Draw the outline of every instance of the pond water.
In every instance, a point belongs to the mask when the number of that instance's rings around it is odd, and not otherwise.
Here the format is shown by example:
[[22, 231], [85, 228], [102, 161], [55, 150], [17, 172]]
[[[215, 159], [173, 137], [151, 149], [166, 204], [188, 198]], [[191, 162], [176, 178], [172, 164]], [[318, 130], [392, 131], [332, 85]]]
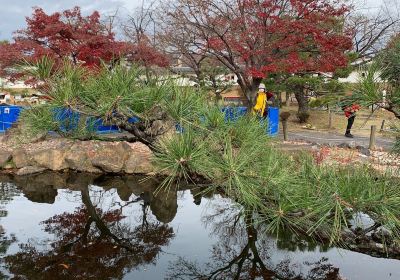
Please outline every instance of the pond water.
[[400, 260], [378, 258], [337, 248], [325, 248], [292, 236], [279, 240], [264, 234], [261, 226], [255, 227], [250, 220], [239, 215], [239, 207], [219, 194], [206, 193], [200, 189], [182, 187], [168, 191], [155, 192], [159, 183], [155, 180], [145, 180], [139, 177], [109, 177], [80, 174], [43, 173], [34, 176], [16, 177], [0, 175], [1, 274], [0, 279], [201, 279], [358, 279], [369, 280], [400, 279]]

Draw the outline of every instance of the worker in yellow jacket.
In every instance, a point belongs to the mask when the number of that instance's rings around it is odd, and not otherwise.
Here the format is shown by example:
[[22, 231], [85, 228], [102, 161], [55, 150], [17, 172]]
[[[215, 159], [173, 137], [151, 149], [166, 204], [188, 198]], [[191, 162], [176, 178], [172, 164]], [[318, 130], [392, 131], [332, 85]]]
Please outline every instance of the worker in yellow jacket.
[[266, 85], [260, 84], [259, 89], [257, 96], [256, 103], [253, 109], [253, 113], [256, 114], [261, 117], [264, 117], [266, 112], [267, 100], [267, 96], [265, 86]]

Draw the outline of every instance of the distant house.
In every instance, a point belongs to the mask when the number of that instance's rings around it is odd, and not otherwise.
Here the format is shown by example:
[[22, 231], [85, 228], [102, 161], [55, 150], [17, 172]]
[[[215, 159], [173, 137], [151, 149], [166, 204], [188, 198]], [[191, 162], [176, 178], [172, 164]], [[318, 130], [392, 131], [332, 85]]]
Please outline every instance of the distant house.
[[0, 104], [11, 104], [15, 102], [15, 100], [13, 96], [9, 93], [4, 92], [0, 92]]
[[0, 77], [0, 85], [2, 88], [13, 89], [30, 89], [34, 88], [30, 85], [27, 85], [23, 82], [25, 81], [18, 81], [12, 82], [6, 79]]
[[[354, 84], [360, 82], [360, 80], [368, 74], [368, 72], [366, 68], [364, 67], [360, 67], [359, 69], [352, 71], [348, 77], [344, 78], [339, 78], [339, 82], [348, 83]], [[375, 75], [375, 79], [377, 82], [381, 82], [381, 81], [379, 73]]]

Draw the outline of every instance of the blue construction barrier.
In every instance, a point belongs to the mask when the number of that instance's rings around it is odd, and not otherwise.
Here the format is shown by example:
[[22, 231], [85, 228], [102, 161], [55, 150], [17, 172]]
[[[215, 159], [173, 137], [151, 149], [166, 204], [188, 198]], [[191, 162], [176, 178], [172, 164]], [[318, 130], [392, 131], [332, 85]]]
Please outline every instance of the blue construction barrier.
[[4, 132], [10, 128], [12, 127], [13, 123], [17, 122], [18, 119], [21, 111], [23, 108], [19, 106], [7, 105], [0, 105], [0, 132]]
[[235, 122], [239, 118], [245, 115], [247, 111], [247, 107], [224, 107], [223, 109], [222, 107], [222, 112], [226, 113], [225, 114], [225, 120], [226, 122], [231, 121]]
[[64, 131], [70, 131], [76, 129], [77, 129], [79, 123], [80, 117], [79, 113], [73, 111], [69, 109], [61, 108], [56, 108], [58, 109], [54, 109], [54, 118], [59, 124], [61, 130]]
[[[279, 108], [273, 107], [268, 107], [267, 112], [267, 118], [268, 122], [267, 129], [267, 134], [271, 136], [275, 136], [278, 134], [279, 130]], [[225, 107], [221, 110], [225, 113], [225, 121], [230, 121], [235, 122], [239, 118], [245, 115], [247, 111], [247, 107]]]
[[268, 107], [268, 112], [267, 116], [268, 120], [268, 133], [269, 135], [274, 136], [278, 135], [279, 131], [279, 108], [273, 107]]
[[[68, 109], [61, 108], [55, 110], [55, 120], [60, 121], [60, 128], [65, 131], [69, 131], [77, 128], [80, 118], [80, 114]], [[5, 106], [0, 106], [0, 132], [3, 132], [10, 128], [17, 120], [23, 107], [7, 105]], [[113, 133], [120, 132], [118, 126], [105, 124], [102, 119], [88, 118], [86, 125], [91, 129], [98, 133]], [[273, 136], [277, 135], [279, 131], [279, 108], [272, 107], [268, 107], [268, 113], [267, 118], [268, 122], [267, 131], [268, 135]], [[247, 111], [247, 107], [225, 107], [221, 109], [225, 116], [225, 121], [235, 122], [241, 117], [245, 115]], [[139, 122], [138, 117], [131, 117], [128, 122], [134, 123]], [[176, 124], [176, 128], [178, 132], [182, 133], [184, 129], [180, 124]]]

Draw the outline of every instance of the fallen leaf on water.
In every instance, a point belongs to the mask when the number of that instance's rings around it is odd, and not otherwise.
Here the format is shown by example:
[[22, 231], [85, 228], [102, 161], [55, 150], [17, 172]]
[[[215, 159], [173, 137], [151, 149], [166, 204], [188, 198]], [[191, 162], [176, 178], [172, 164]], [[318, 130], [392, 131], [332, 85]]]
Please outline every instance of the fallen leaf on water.
[[58, 264], [61, 266], [65, 268], [65, 269], [69, 269], [69, 265], [65, 264]]

